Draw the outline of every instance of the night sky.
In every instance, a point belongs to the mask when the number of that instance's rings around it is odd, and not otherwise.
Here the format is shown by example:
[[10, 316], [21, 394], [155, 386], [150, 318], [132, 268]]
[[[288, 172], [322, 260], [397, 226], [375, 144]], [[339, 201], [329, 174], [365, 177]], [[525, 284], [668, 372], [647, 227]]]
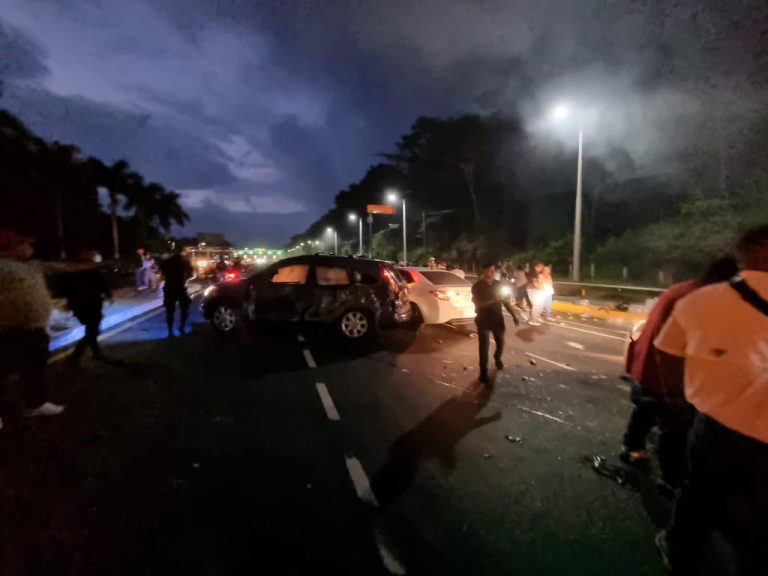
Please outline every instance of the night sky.
[[[123, 157], [148, 178], [180, 192], [191, 221], [184, 232], [223, 231], [236, 243], [282, 243], [330, 208], [335, 194], [364, 173], [420, 115], [517, 110], [529, 116], [564, 93], [594, 103], [608, 95], [613, 106], [603, 106], [602, 118], [621, 118], [602, 129], [603, 139], [621, 140], [639, 156], [656, 149], [653, 133], [640, 134], [633, 124], [665, 123], [666, 115], [701, 111], [705, 91], [715, 101], [762, 101], [762, 87], [754, 84], [754, 53], [765, 33], [764, 2], [559, 1], [357, 1], [253, 0], [234, 2], [203, 0], [119, 0], [80, 1], [3, 0], [0, 10], [0, 77], [4, 81], [0, 105], [16, 113], [40, 136], [78, 144], [84, 152], [110, 162]], [[696, 5], [710, 6], [702, 21], [691, 21]], [[701, 42], [701, 30], [707, 30], [709, 43]], [[616, 113], [619, 102], [629, 110]]]

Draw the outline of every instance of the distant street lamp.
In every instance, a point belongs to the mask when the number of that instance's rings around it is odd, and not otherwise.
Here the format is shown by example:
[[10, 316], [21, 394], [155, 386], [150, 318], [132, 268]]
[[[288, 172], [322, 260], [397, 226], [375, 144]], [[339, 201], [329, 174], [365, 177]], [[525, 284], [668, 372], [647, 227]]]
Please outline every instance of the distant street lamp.
[[[583, 127], [579, 121], [578, 150], [577, 179], [574, 224], [573, 257], [572, 274], [572, 280], [578, 282], [580, 279], [580, 262], [581, 252], [582, 218], [583, 190], [582, 184], [583, 166]], [[551, 114], [553, 120], [557, 122], [561, 122], [567, 119], [570, 115], [570, 109], [566, 106], [561, 104], [552, 109]]]
[[[407, 240], [406, 217], [406, 204], [404, 196], [402, 199], [403, 237], [403, 262], [407, 264]], [[394, 191], [389, 191], [387, 195], [387, 201], [392, 204], [396, 204], [398, 201], [398, 194]]]
[[328, 227], [326, 231], [326, 232], [330, 234], [331, 233], [333, 234], [334, 244], [334, 254], [338, 254], [338, 238], [337, 233], [335, 229], [331, 227]]
[[363, 253], [363, 218], [358, 216], [354, 213], [350, 213], [348, 216], [348, 220], [352, 222], [358, 220], [359, 234], [359, 250], [358, 252], [361, 256]]

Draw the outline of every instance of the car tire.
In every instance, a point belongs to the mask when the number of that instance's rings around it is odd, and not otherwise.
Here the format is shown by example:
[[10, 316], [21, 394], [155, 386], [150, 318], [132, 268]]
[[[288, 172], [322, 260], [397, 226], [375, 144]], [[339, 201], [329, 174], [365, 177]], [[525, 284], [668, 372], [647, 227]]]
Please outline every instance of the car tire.
[[418, 305], [412, 302], [411, 304], [412, 308], [412, 318], [408, 324], [408, 327], [415, 332], [419, 330], [424, 323], [423, 313], [422, 312]]
[[212, 325], [217, 331], [227, 333], [232, 332], [238, 323], [237, 312], [234, 307], [226, 303], [219, 303], [214, 308], [210, 320]]
[[337, 325], [339, 333], [345, 340], [356, 341], [362, 341], [371, 337], [375, 331], [375, 323], [372, 315], [369, 311], [358, 309], [352, 309], [344, 312], [337, 321]]

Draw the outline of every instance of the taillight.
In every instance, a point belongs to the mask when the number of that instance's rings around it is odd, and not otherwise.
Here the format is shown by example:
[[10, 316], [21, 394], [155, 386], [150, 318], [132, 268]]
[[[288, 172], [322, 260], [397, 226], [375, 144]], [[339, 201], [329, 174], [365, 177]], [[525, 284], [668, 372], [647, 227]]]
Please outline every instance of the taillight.
[[400, 292], [400, 288], [398, 284], [394, 278], [391, 272], [388, 268], [382, 266], [380, 270], [381, 276], [384, 281], [389, 285], [394, 294], [398, 294]]
[[229, 271], [225, 273], [225, 280], [228, 281], [235, 281], [240, 279], [240, 273], [236, 271]]

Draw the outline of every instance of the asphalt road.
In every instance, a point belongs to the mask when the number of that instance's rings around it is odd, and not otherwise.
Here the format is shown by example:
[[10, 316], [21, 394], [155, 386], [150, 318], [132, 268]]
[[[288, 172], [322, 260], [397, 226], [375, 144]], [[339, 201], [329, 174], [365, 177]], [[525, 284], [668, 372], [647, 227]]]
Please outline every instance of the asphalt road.
[[325, 331], [247, 327], [231, 335], [217, 334], [195, 314], [192, 334], [166, 340], [162, 314], [155, 313], [109, 335], [102, 344], [117, 364], [91, 364], [76, 372], [57, 362], [50, 367], [56, 398], [68, 406], [63, 416], [45, 420], [22, 420], [5, 410], [6, 427], [0, 434], [0, 575], [94, 574], [407, 574], [646, 575], [662, 573], [652, 537], [670, 510], [646, 477], [631, 489], [592, 471], [591, 457], [616, 455], [629, 409], [626, 384], [621, 381], [624, 327], [568, 317], [540, 327], [507, 328], [506, 369], [496, 375], [492, 392], [477, 386], [476, 347], [471, 327], [425, 327], [419, 332], [387, 332], [375, 346], [344, 347]]

